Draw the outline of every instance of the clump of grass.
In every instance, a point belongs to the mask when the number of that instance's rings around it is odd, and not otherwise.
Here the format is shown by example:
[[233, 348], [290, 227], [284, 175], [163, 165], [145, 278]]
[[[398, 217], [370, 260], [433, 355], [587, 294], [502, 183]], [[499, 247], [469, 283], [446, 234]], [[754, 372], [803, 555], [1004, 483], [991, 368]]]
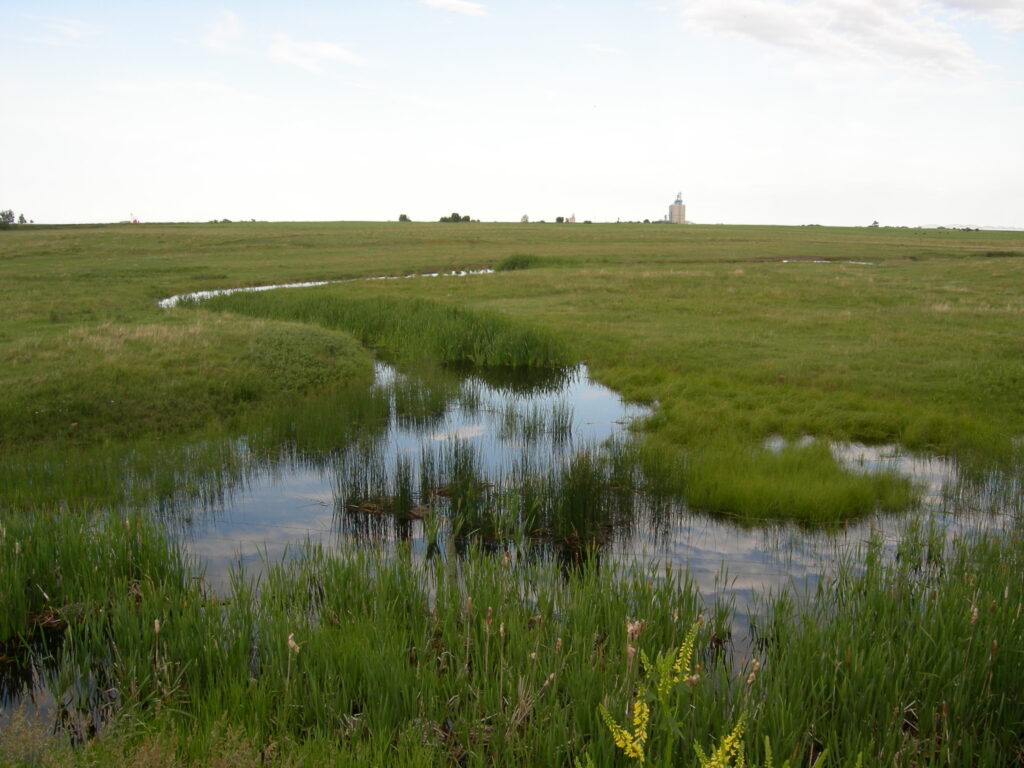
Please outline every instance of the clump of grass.
[[[760, 633], [764, 639], [771, 680], [759, 693], [761, 704], [756, 720], [773, 739], [799, 739], [805, 752], [828, 748], [833, 754], [864, 755], [867, 764], [890, 762], [895, 758], [920, 764], [1003, 764], [1006, 755], [1022, 746], [1020, 735], [1006, 725], [1024, 716], [1024, 708], [1015, 692], [1024, 681], [1021, 668], [1004, 643], [1023, 632], [1021, 567], [1024, 550], [1017, 535], [980, 535], [951, 541], [932, 535], [927, 526], [913, 526], [903, 533], [907, 540], [898, 559], [885, 559], [880, 538], [873, 539], [857, 559], [848, 559], [831, 578], [822, 580], [812, 594], [773, 601]], [[803, 722], [815, 722], [815, 733], [800, 732], [789, 720], [787, 701], [801, 700]]]
[[541, 367], [564, 366], [575, 362], [576, 358], [567, 345], [553, 333], [537, 329], [496, 313], [467, 309], [428, 299], [394, 299], [383, 296], [372, 298], [346, 296], [336, 287], [283, 292], [245, 293], [216, 297], [203, 302], [203, 307], [259, 317], [294, 320], [350, 331], [365, 343], [391, 356], [407, 360], [425, 359], [449, 363], [469, 363], [480, 366]]
[[512, 254], [504, 258], [495, 265], [495, 272], [523, 270], [533, 268], [541, 264], [543, 260], [539, 257], [533, 254], [517, 253], [519, 254]]
[[415, 481], [412, 463], [399, 458], [397, 471], [389, 473], [382, 456], [371, 448], [348, 452], [338, 464], [338, 506], [356, 515], [388, 516], [374, 526], [382, 533], [389, 528], [387, 518], [399, 527], [403, 518], [423, 514], [443, 516], [460, 549], [480, 540], [491, 545], [529, 547], [541, 552], [553, 547], [580, 554], [610, 541], [615, 531], [624, 531], [631, 525], [638, 510], [638, 496], [617, 486], [612, 474], [616, 467], [596, 446], [579, 450], [563, 464], [541, 468], [532, 466], [526, 458], [517, 461], [503, 477], [491, 477], [483, 470], [477, 449], [468, 441], [452, 440], [442, 443], [438, 451], [422, 448], [418, 469], [418, 492], [411, 491]]
[[808, 525], [827, 525], [861, 517], [877, 511], [895, 512], [907, 509], [918, 499], [912, 481], [893, 472], [854, 474], [841, 468], [827, 446], [817, 441], [806, 445], [788, 445], [775, 453], [739, 440], [720, 439], [686, 453], [652, 440], [639, 454], [651, 491], [662, 494], [679, 495], [691, 507], [729, 516], [751, 523], [773, 520], [789, 520]]
[[503, 407], [501, 414], [502, 421], [500, 431], [504, 440], [519, 439], [529, 442], [536, 440], [543, 435], [551, 435], [555, 441], [566, 441], [572, 434], [573, 408], [568, 402], [561, 400], [549, 405], [532, 403], [527, 407], [515, 400], [508, 400]]
[[9, 512], [0, 524], [0, 592], [4, 597], [0, 604], [0, 642], [35, 632], [43, 626], [63, 626], [91, 609], [134, 594], [140, 583], [147, 581], [175, 592], [188, 580], [192, 564], [164, 532], [141, 516], [94, 516], [82, 513], [36, 511], [30, 512]]

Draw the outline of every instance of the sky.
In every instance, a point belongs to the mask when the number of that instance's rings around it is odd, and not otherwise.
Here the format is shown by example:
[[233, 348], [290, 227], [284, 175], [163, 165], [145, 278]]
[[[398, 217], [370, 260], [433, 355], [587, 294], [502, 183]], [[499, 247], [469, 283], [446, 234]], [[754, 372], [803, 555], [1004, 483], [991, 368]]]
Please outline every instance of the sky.
[[700, 223], [1024, 227], [1024, 0], [666, 0], [534, 2], [530, 0], [335, 0], [331, 2], [0, 2], [0, 71], [5, 73], [0, 111], [0, 205], [41, 223], [141, 221], [274, 220], [435, 220], [454, 211], [485, 221], [551, 220], [570, 215], [596, 222], [663, 218], [680, 191], [690, 220]]

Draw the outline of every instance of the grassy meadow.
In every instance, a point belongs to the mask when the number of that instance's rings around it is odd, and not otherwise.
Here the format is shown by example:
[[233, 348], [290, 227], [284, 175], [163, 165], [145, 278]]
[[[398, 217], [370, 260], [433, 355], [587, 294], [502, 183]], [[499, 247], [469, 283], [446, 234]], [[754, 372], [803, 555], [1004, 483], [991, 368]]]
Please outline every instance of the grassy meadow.
[[[933, 230], [614, 225], [254, 224], [23, 228], [5, 232], [0, 247], [4, 442], [64, 438], [84, 406], [75, 400], [75, 382], [96, 382], [112, 368], [120, 374], [121, 416], [109, 415], [79, 439], [100, 440], [130, 425], [140, 431], [193, 427], [197, 407], [205, 420], [230, 409], [233, 400], [265, 400], [274, 388], [292, 390], [323, 384], [304, 369], [324, 355], [359, 366], [358, 352], [338, 353], [320, 327], [292, 327], [256, 328], [240, 318], [161, 311], [156, 300], [189, 290], [497, 266], [507, 259], [531, 267], [461, 280], [384, 281], [322, 288], [352, 301], [435, 300], [458, 308], [488, 310], [572, 342], [568, 355], [586, 360], [599, 378], [630, 398], [659, 403], [659, 419], [649, 430], [671, 444], [692, 446], [720, 439], [809, 434], [882, 442], [984, 460], [1010, 460], [1022, 430], [1020, 318], [1024, 302], [1019, 290], [1024, 244], [1020, 233]], [[147, 397], [163, 400], [184, 389], [192, 407], [167, 409], [156, 424], [146, 423], [156, 404], [125, 413]], [[229, 377], [242, 367], [246, 379], [268, 391], [224, 393], [208, 382], [213, 372]], [[251, 351], [243, 338], [264, 339], [308, 360], [294, 361]], [[193, 376], [208, 385], [206, 391], [188, 390]], [[160, 376], [178, 364], [171, 382]]]
[[[0, 720], [0, 765], [590, 765], [660, 765], [741, 765], [755, 765], [1015, 765], [1024, 757], [1021, 504], [997, 533], [947, 536], [917, 510], [918, 491], [904, 477], [846, 471], [827, 449], [830, 441], [890, 445], [955, 459], [965, 480], [1019, 495], [1024, 445], [1024, 233], [874, 228], [548, 224], [248, 223], [241, 224], [15, 227], [0, 234], [0, 681], [8, 693], [35, 679], [54, 693], [62, 728], [13, 711]], [[832, 528], [874, 513], [909, 513], [895, 559], [872, 538], [807, 593], [767, 594], [747, 652], [733, 655], [728, 605], [707, 605], [684, 571], [601, 565], [599, 554], [580, 547], [572, 564], [516, 547], [478, 547], [448, 558], [309, 547], [256, 582], [237, 571], [229, 595], [212, 595], [178, 542], [144, 511], [157, 498], [189, 503], [273, 466], [282, 451], [315, 457], [379, 428], [387, 404], [369, 392], [375, 355], [400, 365], [505, 371], [587, 364], [593, 377], [654, 411], [611, 465], [585, 455], [563, 476], [524, 482], [514, 503], [544, 515], [536, 528], [583, 530], [594, 496], [636, 484], [703, 514], [754, 526], [781, 520]], [[188, 291], [319, 280], [348, 281], [321, 287], [238, 294], [161, 310], [157, 300]], [[495, 268], [494, 274], [360, 282], [356, 278]], [[443, 401], [444, 383], [411, 394], [410, 417]], [[468, 501], [458, 517], [473, 532], [484, 526]], [[676, 655], [695, 626], [693, 659]], [[467, 480], [465, 499], [483, 498]]]

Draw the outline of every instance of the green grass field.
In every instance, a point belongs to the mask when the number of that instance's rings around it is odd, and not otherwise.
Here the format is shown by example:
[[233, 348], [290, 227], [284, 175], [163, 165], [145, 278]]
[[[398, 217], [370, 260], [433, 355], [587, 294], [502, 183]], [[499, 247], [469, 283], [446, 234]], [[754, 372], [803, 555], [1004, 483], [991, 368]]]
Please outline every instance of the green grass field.
[[[628, 224], [237, 224], [11, 228], [0, 233], [0, 680], [25, 672], [18, 660], [39, 652], [46, 684], [71, 718], [60, 733], [15, 712], [0, 730], [0, 765], [373, 765], [442, 766], [627, 765], [598, 708], [640, 733], [636, 712], [650, 707], [645, 765], [698, 765], [694, 742], [709, 751], [741, 722], [749, 766], [808, 766], [827, 749], [823, 765], [1016, 765], [1023, 754], [1020, 484], [1024, 440], [1024, 233]], [[731, 655], [729, 605], [705, 605], [686, 574], [641, 567], [607, 568], [470, 548], [466, 555], [419, 562], [406, 554], [310, 548], [291, 561], [271, 564], [259, 586], [237, 572], [228, 595], [210, 595], [180, 547], [156, 520], [123, 513], [157, 495], [217, 493], [287, 446], [312, 456], [381, 423], [382, 397], [369, 394], [374, 353], [403, 365], [547, 366], [587, 362], [594, 377], [654, 410], [608, 467], [587, 459], [550, 485], [554, 508], [588, 519], [586, 495], [614, 485], [638, 463], [650, 490], [752, 526], [774, 518], [827, 527], [877, 511], [910, 510], [895, 559], [874, 536], [806, 594], [767, 594], [745, 657]], [[1016, 499], [999, 533], [947, 537], [915, 511], [915, 491], [900, 477], [846, 472], [832, 456], [827, 441], [864, 441], [955, 458], [966, 477]], [[459, 278], [370, 281], [226, 297], [164, 310], [157, 300], [193, 290], [482, 268], [499, 272]], [[670, 659], [701, 612], [709, 616], [696, 635], [695, 680], [659, 687], [658, 655]], [[441, 375], [416, 395], [432, 401], [447, 387]], [[781, 452], [764, 447], [773, 436], [790, 441]]]
[[[0, 445], [86, 444], [193, 431], [283, 397], [369, 376], [369, 358], [351, 340], [353, 335], [393, 356], [427, 354], [424, 339], [437, 340], [439, 327], [416, 319], [427, 306], [503, 318], [528, 333], [492, 354], [492, 361], [529, 362], [528, 334], [545, 338], [544, 360], [585, 360], [597, 378], [631, 399], [659, 405], [644, 431], [647, 441], [680, 459], [673, 485], [701, 507], [751, 518], [789, 516], [813, 520], [862, 513], [865, 506], [905, 507], [901, 494], [852, 488], [827, 454], [811, 449], [781, 458], [763, 451], [763, 440], [774, 435], [898, 444], [912, 450], [949, 455], [978, 470], [1019, 465], [1024, 422], [1024, 336], [1021, 332], [1024, 237], [1017, 233], [870, 228], [674, 227], [662, 225], [382, 224], [341, 223], [126, 226], [13, 229], [0, 237], [0, 378]], [[523, 267], [470, 278], [359, 282], [305, 291], [228, 297], [197, 309], [160, 310], [156, 300], [189, 290], [500, 266]], [[313, 295], [326, 306], [362, 306], [361, 320], [333, 321], [308, 315]], [[375, 324], [414, 300], [427, 300], [386, 338]], [[423, 336], [399, 351], [393, 339], [409, 339], [408, 327]], [[478, 337], [475, 317], [463, 324], [468, 339]]]
[[[37, 392], [39, 383], [88, 378], [98, 345], [106, 345], [105, 367], [124, 362], [126, 386], [161, 346], [185, 364], [217, 353], [238, 357], [239, 338], [258, 334], [230, 319], [200, 321], [157, 309], [155, 300], [175, 293], [210, 288], [494, 266], [513, 254], [530, 254], [534, 268], [469, 279], [355, 284], [336, 289], [346, 296], [381, 298], [430, 297], [463, 307], [490, 309], [563, 335], [603, 380], [630, 397], [662, 403], [658, 434], [683, 444], [728, 431], [741, 436], [810, 433], [857, 439], [901, 441], [909, 447], [998, 457], [1012, 454], [1012, 442], [1022, 431], [1020, 322], [1024, 301], [1018, 288], [1024, 264], [1024, 235], [1012, 233], [869, 229], [599, 225], [235, 224], [14, 229], [0, 237], [0, 311], [5, 404], [50, 401], [55, 391]], [[21, 424], [5, 409], [4, 440], [23, 440]], [[35, 439], [63, 436], [61, 422], [41, 420]], [[158, 327], [176, 339], [144, 338]], [[283, 388], [309, 385], [303, 380], [274, 382]], [[779, 263], [783, 260], [832, 260], [836, 263]], [[211, 413], [221, 405], [212, 392]]]

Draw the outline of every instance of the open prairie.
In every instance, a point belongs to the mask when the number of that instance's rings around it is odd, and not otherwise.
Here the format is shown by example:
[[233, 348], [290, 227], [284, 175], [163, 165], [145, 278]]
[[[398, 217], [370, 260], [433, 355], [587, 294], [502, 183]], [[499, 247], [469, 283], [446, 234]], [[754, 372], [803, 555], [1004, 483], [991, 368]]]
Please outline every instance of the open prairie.
[[[615, 765], [630, 757], [673, 766], [738, 741], [753, 765], [863, 764], [1005, 765], [1024, 755], [1021, 532], [1024, 447], [1024, 233], [918, 229], [604, 224], [234, 223], [15, 228], [0, 232], [0, 579], [1, 760], [170, 765], [175, 759], [413, 765]], [[265, 551], [255, 570], [235, 569], [215, 586], [205, 532], [232, 515], [231, 498], [293, 471], [328, 479], [320, 501], [327, 538]], [[507, 446], [547, 441], [536, 454], [495, 463], [474, 441], [489, 418]], [[807, 567], [749, 579], [736, 547], [713, 544], [716, 537]], [[605, 396], [602, 384], [624, 399], [606, 433], [584, 442], [594, 421], [574, 398]], [[305, 282], [325, 285], [223, 295], [162, 308], [157, 301], [180, 293]], [[423, 442], [379, 448], [400, 429], [419, 430]], [[298, 524], [267, 513], [265, 536]], [[690, 549], [697, 528], [714, 532]], [[467, 420], [452, 427], [452, 402]]]

